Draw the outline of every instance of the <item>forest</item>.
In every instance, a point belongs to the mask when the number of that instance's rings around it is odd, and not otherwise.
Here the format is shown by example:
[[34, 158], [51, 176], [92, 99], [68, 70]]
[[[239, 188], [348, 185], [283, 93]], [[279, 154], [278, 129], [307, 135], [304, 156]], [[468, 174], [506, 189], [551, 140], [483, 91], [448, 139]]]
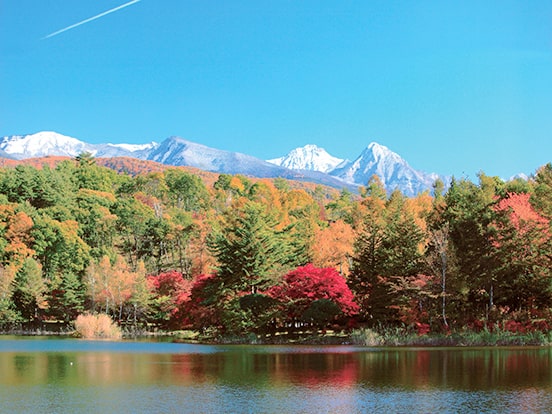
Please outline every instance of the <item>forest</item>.
[[131, 174], [102, 166], [86, 152], [73, 159], [59, 159], [55, 164], [3, 166], [0, 170], [0, 325], [54, 321], [71, 322], [84, 313], [106, 313], [120, 324], [167, 330], [185, 329], [234, 335], [275, 333], [301, 327], [350, 329], [356, 327], [397, 326], [421, 334], [498, 326], [512, 332], [549, 331], [552, 320], [552, 163], [541, 167], [530, 178], [506, 181], [479, 172], [476, 184], [465, 177], [446, 183], [436, 181], [433, 190], [408, 199], [400, 191], [386, 192], [376, 175], [356, 193], [278, 179], [257, 179], [243, 176], [213, 175], [212, 180], [183, 168], [171, 167]]

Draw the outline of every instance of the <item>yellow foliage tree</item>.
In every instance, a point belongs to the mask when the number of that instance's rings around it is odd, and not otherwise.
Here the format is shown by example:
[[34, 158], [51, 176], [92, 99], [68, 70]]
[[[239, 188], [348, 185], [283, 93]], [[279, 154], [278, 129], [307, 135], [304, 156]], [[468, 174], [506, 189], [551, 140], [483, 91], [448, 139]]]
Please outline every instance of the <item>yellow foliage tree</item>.
[[339, 271], [342, 275], [348, 275], [350, 266], [350, 259], [353, 253], [353, 244], [355, 239], [355, 235], [351, 226], [342, 220], [338, 220], [330, 223], [327, 227], [319, 228], [315, 231], [315, 238], [316, 242], [312, 246], [312, 253], [311, 253], [313, 265], [320, 268], [332, 267]]

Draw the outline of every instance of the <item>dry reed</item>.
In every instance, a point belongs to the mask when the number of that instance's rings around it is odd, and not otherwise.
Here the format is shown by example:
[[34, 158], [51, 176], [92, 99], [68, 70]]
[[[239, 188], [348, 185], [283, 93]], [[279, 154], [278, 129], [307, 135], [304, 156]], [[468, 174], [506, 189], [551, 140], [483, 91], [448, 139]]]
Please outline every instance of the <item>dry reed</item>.
[[122, 336], [120, 328], [114, 323], [108, 315], [104, 314], [99, 314], [95, 315], [91, 314], [80, 314], [75, 321], [75, 329], [77, 334], [81, 337], [87, 339], [120, 339]]

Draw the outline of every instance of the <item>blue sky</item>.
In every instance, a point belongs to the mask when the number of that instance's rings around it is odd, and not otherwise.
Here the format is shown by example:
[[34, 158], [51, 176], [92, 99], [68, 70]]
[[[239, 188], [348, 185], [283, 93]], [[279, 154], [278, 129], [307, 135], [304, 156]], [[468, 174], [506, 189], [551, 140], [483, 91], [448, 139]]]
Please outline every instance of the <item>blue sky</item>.
[[143, 143], [176, 135], [216, 148], [246, 153], [263, 159], [278, 157], [299, 146], [314, 142], [335, 156], [353, 159], [373, 140], [397, 152], [416, 169], [473, 178], [478, 171], [507, 178], [519, 172], [530, 173], [552, 159], [552, 1], [339, 1], [279, 0], [275, 1], [143, 0], [52, 37], [45, 36], [128, 2], [124, 0], [0, 0], [0, 136], [52, 130], [90, 142]]

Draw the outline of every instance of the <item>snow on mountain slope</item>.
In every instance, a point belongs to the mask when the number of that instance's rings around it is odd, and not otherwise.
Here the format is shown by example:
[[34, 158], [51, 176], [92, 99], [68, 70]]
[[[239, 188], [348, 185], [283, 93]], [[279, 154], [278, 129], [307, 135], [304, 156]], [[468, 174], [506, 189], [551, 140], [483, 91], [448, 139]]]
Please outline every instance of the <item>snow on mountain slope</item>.
[[44, 131], [33, 134], [20, 136], [13, 136], [3, 137], [0, 142], [0, 149], [15, 159], [20, 159], [40, 157], [51, 155], [74, 157], [84, 152], [88, 152], [97, 157], [131, 156], [144, 159], [157, 144], [153, 143], [140, 145], [118, 144], [90, 144], [68, 136], [49, 131]]
[[388, 191], [392, 191], [396, 188], [400, 189], [405, 195], [412, 196], [417, 194], [426, 190], [431, 190], [433, 183], [439, 176], [436, 174], [428, 174], [414, 169], [403, 159], [397, 154], [386, 147], [372, 141], [368, 146], [354, 161], [332, 171], [331, 175], [339, 178], [348, 183], [355, 183], [359, 185], [366, 185], [370, 179], [374, 174], [379, 176], [383, 184]]
[[209, 171], [228, 174], [240, 174], [262, 178], [274, 178], [279, 177], [317, 183], [340, 189], [347, 186], [350, 190], [355, 187], [338, 179], [316, 171], [296, 171], [275, 165], [249, 155], [212, 148], [177, 137], [170, 137], [164, 141], [150, 153], [148, 159], [165, 164], [180, 166], [190, 166]]
[[130, 152], [134, 152], [147, 150], [157, 145], [157, 143], [139, 144], [113, 144], [109, 143], [105, 145], [107, 145], [113, 147], [120, 148], [126, 151]]
[[237, 173], [248, 174], [256, 172], [263, 176], [263, 171], [274, 166], [259, 159], [243, 154], [220, 150], [192, 142], [179, 137], [170, 137], [164, 141], [155, 149], [149, 154], [148, 159], [165, 164], [174, 165], [183, 165], [196, 167], [209, 171], [214, 171], [222, 173]]
[[91, 146], [74, 138], [66, 136], [50, 131], [45, 131], [34, 134], [21, 136], [11, 136], [2, 138], [0, 145], [0, 149], [17, 159], [40, 157], [50, 155], [75, 156], [85, 151], [91, 152]]
[[93, 156], [106, 158], [123, 156], [155, 161], [165, 164], [190, 166], [214, 172], [230, 174], [241, 174], [263, 178], [279, 177], [317, 183], [339, 188], [347, 187], [354, 190], [368, 182], [372, 175], [377, 174], [388, 191], [398, 188], [406, 195], [412, 196], [432, 188], [435, 179], [440, 177], [436, 174], [427, 174], [411, 168], [406, 161], [386, 147], [373, 142], [353, 162], [345, 161], [330, 155], [325, 150], [314, 145], [309, 145], [293, 150], [284, 157], [266, 161], [244, 154], [212, 148], [177, 137], [170, 137], [159, 144], [153, 143], [141, 145], [121, 144], [91, 144], [53, 132], [40, 132], [35, 134], [0, 138], [0, 155], [21, 159], [53, 155], [74, 157], [83, 152], [90, 152]]
[[140, 159], [146, 160], [150, 153], [160, 144], [153, 142], [139, 145], [125, 144], [100, 144], [94, 145], [94, 151], [93, 155], [97, 157], [104, 157], [106, 158], [122, 156], [128, 156]]
[[0, 150], [0, 158], [13, 159], [15, 159], [15, 157], [1, 149]]
[[345, 160], [331, 156], [326, 150], [315, 145], [310, 144], [303, 147], [297, 148], [289, 152], [286, 156], [269, 160], [267, 162], [290, 169], [297, 170], [304, 170], [317, 171], [327, 173], [331, 171], [344, 162]]

